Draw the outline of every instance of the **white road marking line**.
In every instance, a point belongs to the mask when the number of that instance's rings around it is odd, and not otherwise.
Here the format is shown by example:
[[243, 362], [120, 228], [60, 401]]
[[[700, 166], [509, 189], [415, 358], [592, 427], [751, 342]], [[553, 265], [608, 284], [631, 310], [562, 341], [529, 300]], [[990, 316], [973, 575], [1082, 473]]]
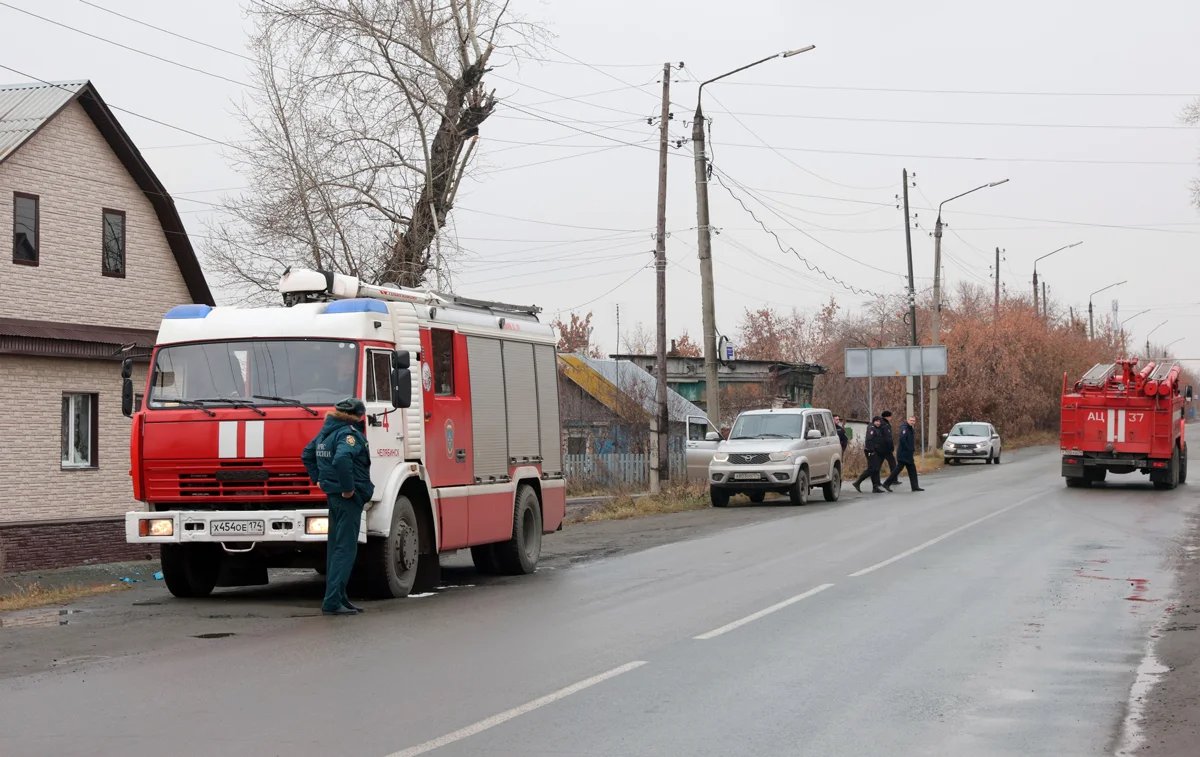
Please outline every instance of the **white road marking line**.
[[1040, 498], [1045, 493], [1038, 493], [1016, 503], [965, 524], [912, 548], [871, 566], [850, 574], [849, 577], [858, 577], [868, 574], [914, 554], [938, 543], [964, 530]]
[[729, 632], [816, 594], [834, 586], [834, 584], [823, 584], [808, 591], [777, 603], [757, 612], [706, 633], [693, 637], [697, 640], [708, 640]]
[[634, 661], [608, 671], [578, 682], [549, 694], [450, 733], [415, 746], [393, 753], [387, 757], [413, 757], [427, 753], [472, 736], [596, 685], [647, 664], [647, 661]]

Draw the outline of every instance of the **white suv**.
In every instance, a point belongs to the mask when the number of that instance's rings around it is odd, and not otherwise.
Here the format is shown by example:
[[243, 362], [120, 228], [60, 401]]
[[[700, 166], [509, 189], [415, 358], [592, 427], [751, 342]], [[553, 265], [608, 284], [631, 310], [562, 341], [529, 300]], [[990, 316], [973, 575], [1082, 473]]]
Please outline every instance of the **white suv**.
[[806, 408], [746, 411], [737, 417], [728, 439], [719, 444], [709, 465], [709, 483], [712, 506], [727, 507], [731, 495], [746, 493], [752, 502], [762, 502], [767, 492], [787, 493], [793, 505], [806, 505], [811, 488], [820, 485], [826, 500], [831, 502], [839, 500], [842, 481], [841, 449], [830, 410]]

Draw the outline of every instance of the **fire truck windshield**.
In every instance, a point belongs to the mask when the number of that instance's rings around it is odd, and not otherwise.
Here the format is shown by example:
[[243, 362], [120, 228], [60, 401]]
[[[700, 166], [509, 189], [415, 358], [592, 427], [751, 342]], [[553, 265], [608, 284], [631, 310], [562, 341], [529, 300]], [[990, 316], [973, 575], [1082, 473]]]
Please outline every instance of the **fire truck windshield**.
[[160, 348], [154, 364], [148, 406], [152, 408], [166, 408], [197, 404], [196, 399], [215, 406], [219, 402], [262, 405], [283, 404], [333, 405], [342, 398], [355, 395], [359, 348], [352, 342], [328, 340], [248, 340], [242, 341], [195, 343]]

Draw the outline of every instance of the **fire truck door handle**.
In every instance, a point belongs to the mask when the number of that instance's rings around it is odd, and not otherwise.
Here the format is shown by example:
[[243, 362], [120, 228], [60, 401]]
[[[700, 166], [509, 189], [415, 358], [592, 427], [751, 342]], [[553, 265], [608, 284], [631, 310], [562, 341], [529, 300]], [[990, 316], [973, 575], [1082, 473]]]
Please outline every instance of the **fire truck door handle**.
[[455, 456], [456, 461], [461, 463], [466, 461], [466, 454], [465, 449], [457, 449]]

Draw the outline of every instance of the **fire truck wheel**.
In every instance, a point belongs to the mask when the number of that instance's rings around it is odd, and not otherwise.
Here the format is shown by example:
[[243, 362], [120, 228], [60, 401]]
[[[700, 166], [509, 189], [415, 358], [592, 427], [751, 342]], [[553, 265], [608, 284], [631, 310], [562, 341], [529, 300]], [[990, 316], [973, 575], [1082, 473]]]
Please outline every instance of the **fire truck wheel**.
[[471, 554], [474, 565], [477, 571], [482, 574], [489, 575], [495, 575], [500, 573], [493, 545], [488, 544], [471, 547]]
[[411, 593], [418, 577], [419, 561], [419, 523], [413, 504], [406, 495], [398, 495], [393, 509], [391, 525], [388, 537], [370, 537], [363, 551], [363, 565], [368, 593], [374, 598], [397, 598], [404, 597]]
[[208, 596], [215, 586], [219, 575], [222, 557], [219, 544], [162, 544], [161, 549], [161, 563], [164, 581], [172, 595], [181, 598], [196, 598]]
[[522, 485], [518, 488], [514, 510], [513, 536], [511, 540], [493, 545], [496, 562], [502, 574], [511, 575], [532, 574], [536, 568], [540, 555], [542, 536], [542, 518], [540, 505], [537, 495], [531, 487]]
[[1154, 481], [1154, 488], [1162, 490], [1170, 490], [1175, 488], [1179, 482], [1180, 478], [1180, 451], [1177, 446], [1173, 452], [1167, 471], [1166, 480]]
[[1066, 477], [1066, 486], [1069, 488], [1086, 488], [1091, 485], [1087, 479], [1080, 477]]

